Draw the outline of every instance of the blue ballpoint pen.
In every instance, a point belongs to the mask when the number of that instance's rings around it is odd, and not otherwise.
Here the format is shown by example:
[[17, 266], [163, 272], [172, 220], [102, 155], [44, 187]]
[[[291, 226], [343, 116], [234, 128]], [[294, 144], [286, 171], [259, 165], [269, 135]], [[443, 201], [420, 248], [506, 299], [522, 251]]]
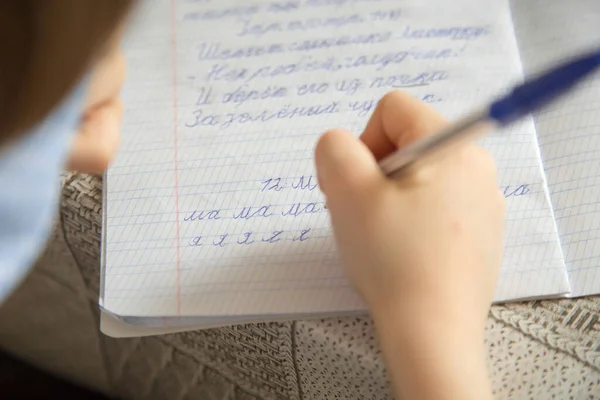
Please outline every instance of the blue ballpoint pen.
[[557, 66], [542, 74], [516, 87], [507, 95], [493, 102], [487, 107], [480, 111], [460, 120], [440, 132], [427, 137], [393, 153], [382, 160], [379, 165], [383, 172], [388, 176], [393, 177], [398, 176], [440, 150], [447, 149], [451, 145], [466, 140], [473, 140], [494, 128], [507, 125], [530, 113], [543, 107], [570, 91], [574, 86], [600, 67], [600, 51], [594, 51]]

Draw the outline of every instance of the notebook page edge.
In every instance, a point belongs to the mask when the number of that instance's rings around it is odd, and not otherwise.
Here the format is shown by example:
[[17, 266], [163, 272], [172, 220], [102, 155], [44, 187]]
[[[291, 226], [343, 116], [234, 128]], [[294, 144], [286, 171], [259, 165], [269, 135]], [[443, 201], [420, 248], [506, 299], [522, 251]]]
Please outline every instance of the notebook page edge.
[[[600, 221], [600, 212], [586, 210], [591, 204], [575, 197], [570, 198], [561, 186], [569, 186], [563, 175], [576, 174], [578, 182], [593, 180], [588, 174], [578, 172], [578, 168], [594, 168], [594, 158], [584, 161], [581, 167], [574, 164], [567, 164], [568, 157], [572, 157], [577, 146], [572, 146], [574, 150], [564, 150], [563, 141], [553, 139], [547, 146], [542, 142], [540, 148], [542, 159], [548, 160], [544, 164], [544, 173], [547, 181], [554, 217], [559, 233], [564, 260], [571, 289], [569, 297], [575, 298], [600, 293], [600, 264], [591, 258], [597, 253], [594, 249], [600, 245], [600, 239], [593, 237], [584, 225], [590, 224], [579, 217], [587, 215], [592, 219]], [[600, 43], [600, 35], [593, 30], [595, 20], [596, 28], [600, 23], [600, 4], [587, 0], [575, 0], [563, 5], [556, 0], [534, 3], [531, 8], [520, 2], [511, 0], [511, 7], [521, 20], [516, 34], [517, 38], [522, 35], [525, 46], [519, 49], [520, 53], [525, 52], [525, 69], [532, 73], [540, 69], [538, 58], [554, 61], [574, 55], [579, 50], [592, 48]], [[580, 87], [572, 97], [560, 103], [548, 112], [537, 113], [534, 117], [539, 137], [556, 134], [556, 130], [566, 124], [579, 132], [574, 140], [584, 140], [588, 134], [580, 134], [587, 129], [569, 121], [570, 103], [574, 99], [573, 105], [580, 107], [596, 102], [596, 114], [600, 113], [600, 76], [596, 75], [589, 80], [589, 84], [599, 86], [594, 101], [591, 90]], [[528, 30], [531, 25], [538, 25], [545, 36], [556, 36], [553, 40], [537, 37], [538, 33]], [[569, 242], [567, 237], [586, 236], [587, 243], [581, 248], [578, 243]], [[590, 110], [583, 109], [581, 117], [591, 119]], [[575, 192], [584, 195], [584, 188], [575, 188]], [[541, 17], [537, 19], [532, 9], [536, 9]], [[563, 26], [552, 22], [561, 20]], [[574, 24], [579, 24], [583, 28], [574, 28]], [[600, 184], [600, 180], [595, 179], [595, 185]], [[562, 157], [566, 162], [557, 161]], [[548, 169], [553, 171], [548, 177]], [[594, 132], [599, 133], [600, 129], [596, 128]], [[561, 29], [569, 32], [562, 34]], [[596, 143], [596, 152], [600, 150]], [[547, 49], [550, 42], [552, 47]], [[572, 21], [569, 26], [569, 17]]]
[[[528, 117], [533, 125], [535, 133], [534, 138], [535, 144], [534, 148], [537, 156], [540, 161], [540, 172], [542, 177], [544, 190], [546, 198], [552, 217], [554, 224], [554, 229], [562, 262], [562, 266], [564, 270], [564, 277], [567, 288], [565, 293], [559, 294], [557, 297], [563, 296], [572, 292], [570, 281], [565, 258], [561, 242], [561, 238], [555, 216], [554, 207], [550, 193], [545, 169], [543, 156], [540, 147], [538, 135], [538, 127], [534, 116]], [[511, 24], [515, 39], [517, 50], [520, 68], [524, 79], [528, 78], [527, 77], [521, 52], [520, 34], [515, 25], [515, 19], [512, 17], [515, 10], [512, 3], [516, 0], [507, 0], [511, 15]]]

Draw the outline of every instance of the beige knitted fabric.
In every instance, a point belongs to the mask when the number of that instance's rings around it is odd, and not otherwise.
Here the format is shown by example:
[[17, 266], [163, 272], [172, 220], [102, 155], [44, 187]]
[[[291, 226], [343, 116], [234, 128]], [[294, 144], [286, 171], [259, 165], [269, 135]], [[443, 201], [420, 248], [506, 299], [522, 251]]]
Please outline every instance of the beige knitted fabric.
[[[383, 399], [392, 398], [370, 319], [366, 317], [246, 325], [144, 338], [112, 339], [99, 333], [98, 295], [101, 193], [101, 181], [93, 176], [65, 175], [62, 206], [54, 235], [47, 249], [26, 281], [0, 310], [0, 345], [5, 350], [57, 374], [113, 395], [128, 399]], [[573, 300], [543, 301], [494, 306], [490, 314], [487, 333], [490, 371], [497, 399], [600, 399], [600, 297]]]

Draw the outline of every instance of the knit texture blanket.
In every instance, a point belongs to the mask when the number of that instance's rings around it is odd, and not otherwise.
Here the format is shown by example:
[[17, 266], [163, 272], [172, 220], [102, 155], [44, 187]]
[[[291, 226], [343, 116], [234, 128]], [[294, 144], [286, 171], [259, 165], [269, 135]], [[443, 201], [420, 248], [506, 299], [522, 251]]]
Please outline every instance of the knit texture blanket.
[[[393, 399], [370, 317], [360, 317], [242, 325], [230, 327], [142, 338], [110, 339], [99, 332], [98, 292], [101, 221], [101, 179], [85, 175], [69, 174], [64, 176], [62, 203], [54, 234], [45, 252], [28, 278], [0, 310], [0, 346], [7, 351], [53, 373], [108, 394], [127, 399]], [[569, 300], [551, 300], [495, 305], [490, 312], [487, 330], [489, 368], [497, 399], [600, 399], [600, 297]]]

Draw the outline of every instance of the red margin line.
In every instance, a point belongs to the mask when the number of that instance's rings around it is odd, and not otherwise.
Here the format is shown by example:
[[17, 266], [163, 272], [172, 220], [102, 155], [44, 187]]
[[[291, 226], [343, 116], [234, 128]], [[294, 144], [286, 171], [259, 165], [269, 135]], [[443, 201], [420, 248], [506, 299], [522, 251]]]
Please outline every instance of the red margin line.
[[180, 315], [181, 311], [181, 296], [180, 273], [180, 237], [179, 214], [178, 175], [178, 110], [177, 99], [178, 95], [177, 88], [177, 48], [175, 26], [175, 0], [171, 0], [170, 7], [170, 33], [171, 51], [172, 81], [173, 108], [174, 138], [174, 186], [175, 208], [176, 236], [176, 247], [177, 251], [176, 264], [177, 288], [177, 314]]

